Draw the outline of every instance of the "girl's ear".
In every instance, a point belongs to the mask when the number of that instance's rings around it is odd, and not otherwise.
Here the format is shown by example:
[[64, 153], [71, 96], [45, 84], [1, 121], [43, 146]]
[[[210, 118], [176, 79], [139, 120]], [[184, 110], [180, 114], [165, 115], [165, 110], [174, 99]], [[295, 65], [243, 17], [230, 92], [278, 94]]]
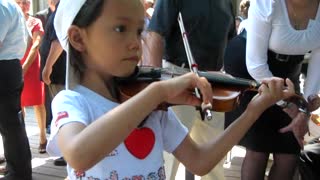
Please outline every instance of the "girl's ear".
[[73, 25], [71, 25], [68, 31], [68, 34], [69, 42], [73, 47], [74, 48], [80, 52], [83, 52], [85, 50], [85, 46], [83, 42], [83, 39], [81, 31], [82, 30], [78, 27]]

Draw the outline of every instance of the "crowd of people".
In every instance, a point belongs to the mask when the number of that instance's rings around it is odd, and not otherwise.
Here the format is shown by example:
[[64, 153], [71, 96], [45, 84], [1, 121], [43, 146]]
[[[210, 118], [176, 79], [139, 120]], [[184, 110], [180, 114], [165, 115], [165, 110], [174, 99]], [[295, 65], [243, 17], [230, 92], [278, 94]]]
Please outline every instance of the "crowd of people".
[[[226, 154], [235, 144], [246, 147], [246, 153], [241, 169], [241, 180], [264, 180], [269, 154], [274, 156], [268, 179], [291, 180], [298, 167], [305, 178], [319, 178], [318, 173], [304, 173], [315, 171], [320, 158], [319, 138], [315, 139], [302, 151], [305, 144], [304, 137], [308, 130], [307, 126], [311, 112], [319, 108], [320, 72], [316, 70], [320, 63], [320, 0], [264, 0], [241, 0], [239, 15], [234, 12], [234, 5], [231, 0], [130, 0], [48, 0], [49, 8], [33, 16], [29, 14], [31, 0], [0, 0], [0, 20], [7, 25], [0, 29], [0, 132], [3, 138], [6, 166], [2, 171], [6, 174], [4, 179], [32, 179], [31, 154], [24, 124], [25, 107], [33, 106], [40, 131], [39, 152], [61, 157], [57, 165], [67, 165], [68, 179], [88, 178], [95, 179], [171, 179], [175, 177], [178, 162], [182, 162], [190, 175], [208, 176], [212, 179], [224, 180], [222, 163]], [[240, 105], [230, 112], [214, 112], [213, 119], [218, 118], [222, 121], [205, 120], [203, 105], [207, 108], [214, 107], [213, 94], [215, 84], [202, 77], [197, 76], [197, 71], [218, 71], [262, 84], [254, 91], [244, 91], [239, 98]], [[167, 80], [154, 82], [127, 101], [122, 101], [119, 81], [140, 70], [142, 66], [160, 67], [183, 73], [183, 75]], [[304, 88], [300, 89], [300, 74], [306, 53], [310, 54]], [[170, 174], [165, 172], [164, 151], [172, 155], [174, 162]], [[180, 105], [165, 110], [157, 108], [165, 103]], [[179, 13], [183, 18], [185, 33], [178, 21]], [[49, 126], [50, 136], [47, 141], [46, 130]], [[298, 96], [301, 101], [288, 101]], [[191, 49], [191, 56], [186, 51], [189, 44]], [[304, 162], [313, 158], [308, 167]], [[197, 134], [204, 137], [200, 140], [196, 138]], [[198, 131], [199, 127], [210, 129]], [[194, 96], [200, 92], [201, 98]]]

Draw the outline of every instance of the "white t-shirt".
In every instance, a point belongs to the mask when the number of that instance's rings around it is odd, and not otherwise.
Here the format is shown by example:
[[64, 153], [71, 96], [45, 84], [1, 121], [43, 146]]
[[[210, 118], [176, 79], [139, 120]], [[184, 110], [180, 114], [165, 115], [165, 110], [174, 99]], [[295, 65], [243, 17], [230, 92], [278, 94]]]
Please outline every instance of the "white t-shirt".
[[259, 81], [264, 78], [273, 76], [269, 69], [267, 62], [267, 53], [268, 49], [280, 54], [295, 55], [303, 55], [310, 51], [312, 51], [308, 69], [307, 77], [304, 92], [304, 96], [306, 97], [311, 94], [318, 93], [320, 88], [320, 71], [318, 70], [320, 66], [320, 5], [319, 5], [316, 17], [314, 20], [310, 19], [308, 26], [305, 30], [295, 30], [291, 25], [287, 11], [285, 0], [252, 0], [249, 10], [248, 23], [246, 27], [247, 33], [247, 45], [246, 60], [248, 71], [253, 78]]
[[[85, 172], [76, 172], [67, 164], [68, 177], [73, 180], [79, 177], [104, 179], [148, 179], [165, 179], [163, 151], [164, 150], [170, 153], [174, 151], [187, 135], [187, 128], [182, 125], [170, 108], [168, 112], [162, 111], [156, 111], [150, 114], [144, 126], [138, 130], [122, 143], [107, 156], [93, 167]], [[57, 144], [57, 133], [62, 126], [71, 122], [79, 122], [87, 126], [101, 116], [117, 106], [118, 104], [109, 100], [82, 86], [77, 86], [72, 90], [65, 90], [60, 92], [54, 99], [52, 103], [53, 119], [51, 126], [51, 133], [47, 148], [48, 153], [53, 156], [62, 156]], [[138, 143], [133, 143], [136, 139]], [[127, 117], [130, 118], [130, 113]]]

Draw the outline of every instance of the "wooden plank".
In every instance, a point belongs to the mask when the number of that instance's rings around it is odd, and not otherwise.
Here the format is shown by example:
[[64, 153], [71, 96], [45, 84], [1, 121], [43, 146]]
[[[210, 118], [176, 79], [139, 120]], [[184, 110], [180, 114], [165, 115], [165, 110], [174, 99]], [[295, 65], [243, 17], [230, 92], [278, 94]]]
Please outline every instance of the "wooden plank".
[[50, 176], [46, 175], [38, 174], [33, 173], [33, 180], [62, 180], [66, 178], [58, 177]]
[[[32, 108], [27, 107], [26, 110], [25, 124], [31, 150], [32, 156], [32, 162], [33, 180], [62, 180], [66, 179], [67, 175], [66, 168], [65, 166], [56, 166], [53, 164], [54, 160], [55, 159], [59, 157], [50, 157], [47, 153], [41, 154], [38, 153], [39, 139], [39, 131], [37, 123], [35, 119], [33, 108]], [[0, 138], [0, 149], [2, 153], [3, 151], [2, 142], [2, 138]], [[4, 175], [0, 175], [1, 178]], [[6, 164], [1, 164], [4, 165]]]

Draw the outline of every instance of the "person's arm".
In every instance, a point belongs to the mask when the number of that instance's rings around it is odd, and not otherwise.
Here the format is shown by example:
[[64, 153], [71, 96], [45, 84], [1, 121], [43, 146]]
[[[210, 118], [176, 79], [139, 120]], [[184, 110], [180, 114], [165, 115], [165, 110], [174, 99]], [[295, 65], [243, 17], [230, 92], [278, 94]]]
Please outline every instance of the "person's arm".
[[286, 82], [288, 85], [288, 90], [284, 90], [284, 83], [282, 79], [277, 78], [273, 78], [268, 81], [262, 81], [267, 84], [259, 88], [259, 94], [252, 99], [247, 108], [242, 115], [235, 120], [221, 135], [217, 137], [213, 137], [208, 143], [197, 144], [192, 140], [190, 136], [187, 136], [181, 144], [177, 148], [173, 153], [177, 159], [185, 165], [187, 169], [193, 173], [201, 176], [207, 174], [210, 170], [214, 168], [217, 163], [221, 160], [232, 147], [238, 143], [252, 125], [263, 112], [267, 108], [275, 103], [279, 100], [290, 96], [294, 94], [294, 86], [292, 82], [288, 80]]
[[149, 65], [158, 67], [162, 67], [162, 60], [164, 49], [164, 40], [171, 32], [173, 27], [177, 24], [178, 10], [178, 4], [179, 0], [171, 1], [173, 0], [157, 0], [153, 13], [152, 17], [146, 31], [146, 35], [143, 39], [144, 45], [143, 54], [144, 52], [144, 58], [142, 64], [145, 65]]
[[314, 94], [318, 94], [320, 89], [320, 73], [319, 69], [320, 65], [320, 48], [319, 48], [312, 51], [310, 59], [308, 63], [307, 77], [305, 82], [304, 93], [304, 97], [307, 98], [311, 95]]
[[269, 46], [269, 42], [272, 29], [271, 21], [270, 17], [271, 11], [271, 0], [263, 1], [256, 0], [251, 2], [251, 8], [249, 9], [249, 13], [247, 25], [246, 29], [247, 31], [247, 37], [246, 58], [246, 62], [247, 68], [249, 73], [255, 80], [260, 81], [264, 78], [274, 77], [269, 68], [267, 62], [268, 58], [267, 53]]
[[40, 19], [35, 19], [31, 20], [35, 22], [32, 23], [36, 23], [31, 32], [32, 32], [32, 45], [29, 51], [26, 59], [22, 66], [23, 73], [25, 76], [25, 74], [34, 61], [36, 56], [37, 56], [39, 50], [43, 35], [44, 31]]
[[[162, 102], [168, 102], [172, 104], [200, 105], [202, 102], [191, 93], [195, 87], [199, 88], [203, 96], [203, 101], [207, 103], [212, 101], [212, 90], [210, 85], [206, 79], [197, 77], [194, 73], [190, 73], [165, 81], [161, 81], [153, 83], [136, 95], [108, 112], [87, 126], [76, 122], [67, 123], [60, 128], [57, 135], [59, 148], [62, 154], [70, 166], [77, 170], [85, 170], [90, 168], [105, 157], [121, 143], [123, 142], [133, 129], [137, 127], [140, 122]], [[60, 113], [57, 109], [61, 108], [61, 103], [59, 101], [63, 102], [65, 98], [59, 99], [55, 98], [52, 104], [53, 114]], [[65, 112], [68, 109], [64, 108], [59, 111]]]
[[40, 47], [40, 45], [42, 38], [42, 32], [37, 31], [32, 34], [32, 46], [29, 51], [28, 55], [25, 61], [22, 66], [23, 72], [23, 74], [25, 74], [34, 61], [38, 51]]
[[51, 46], [49, 52], [46, 62], [46, 63], [42, 72], [42, 78], [45, 83], [49, 85], [51, 83], [50, 76], [52, 72], [52, 68], [53, 66], [56, 62], [63, 51], [63, 49], [61, 45], [58, 40], [55, 40], [51, 42]]
[[144, 57], [141, 63], [143, 65], [158, 67], [162, 67], [162, 58], [164, 50], [164, 44], [162, 36], [156, 32], [154, 32], [148, 31], [150, 32], [146, 32], [145, 36], [143, 38], [143, 57]]

